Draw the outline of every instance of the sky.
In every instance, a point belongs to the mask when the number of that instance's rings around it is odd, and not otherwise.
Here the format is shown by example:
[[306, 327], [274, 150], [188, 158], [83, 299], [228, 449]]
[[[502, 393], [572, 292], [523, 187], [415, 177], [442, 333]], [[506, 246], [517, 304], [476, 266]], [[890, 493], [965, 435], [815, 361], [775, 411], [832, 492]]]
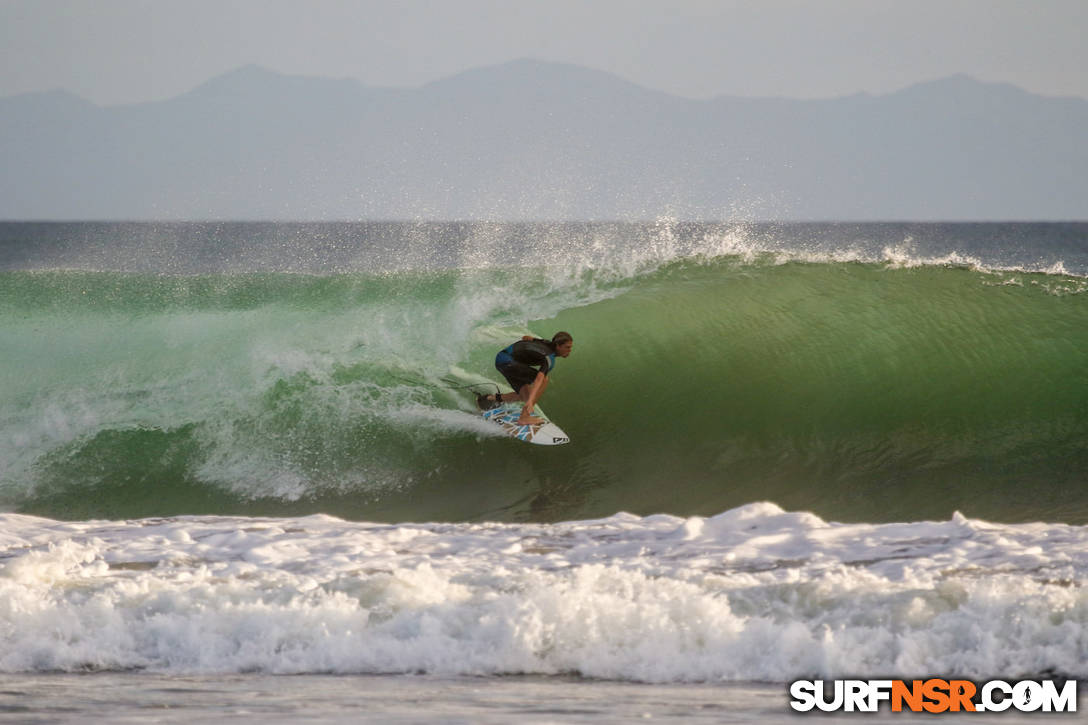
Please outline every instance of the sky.
[[62, 88], [104, 106], [170, 98], [240, 66], [255, 64], [284, 74], [356, 79], [373, 86], [416, 86], [472, 68], [525, 58], [572, 63], [607, 71], [649, 88], [697, 99], [725, 95], [809, 98], [835, 97], [859, 92], [888, 93], [916, 83], [963, 72], [983, 81], [1009, 82], [1039, 94], [1088, 97], [1088, 0], [445, 0], [0, 0], [0, 96]]

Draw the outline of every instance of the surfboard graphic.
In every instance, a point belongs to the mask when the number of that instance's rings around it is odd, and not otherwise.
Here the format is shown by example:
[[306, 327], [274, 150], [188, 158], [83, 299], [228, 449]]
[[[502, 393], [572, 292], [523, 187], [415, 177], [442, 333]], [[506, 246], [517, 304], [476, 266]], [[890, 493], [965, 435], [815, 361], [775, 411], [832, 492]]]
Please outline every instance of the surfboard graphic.
[[545, 419], [543, 423], [532, 425], [520, 425], [516, 422], [520, 416], [522, 405], [518, 403], [505, 403], [498, 407], [485, 411], [481, 414], [484, 419], [499, 425], [509, 436], [519, 440], [539, 445], [561, 445], [569, 442], [569, 436], [556, 425], [548, 419], [538, 406], [534, 410], [533, 416]]

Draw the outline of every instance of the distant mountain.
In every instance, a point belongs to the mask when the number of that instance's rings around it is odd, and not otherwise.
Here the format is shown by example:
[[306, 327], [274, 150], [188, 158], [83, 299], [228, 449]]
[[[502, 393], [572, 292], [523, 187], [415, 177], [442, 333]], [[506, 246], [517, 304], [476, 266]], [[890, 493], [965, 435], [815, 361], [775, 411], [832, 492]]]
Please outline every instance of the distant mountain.
[[644, 219], [667, 215], [688, 219], [974, 220], [978, 219], [1088, 219], [1088, 99], [1040, 97], [1009, 85], [982, 83], [962, 75], [913, 86], [894, 94], [818, 100], [735, 98], [689, 100], [646, 89], [603, 72], [567, 65], [525, 60], [474, 70], [414, 89], [369, 88], [355, 81], [291, 77], [251, 66], [226, 74], [170, 101], [101, 108], [62, 91], [0, 98], [0, 219]]

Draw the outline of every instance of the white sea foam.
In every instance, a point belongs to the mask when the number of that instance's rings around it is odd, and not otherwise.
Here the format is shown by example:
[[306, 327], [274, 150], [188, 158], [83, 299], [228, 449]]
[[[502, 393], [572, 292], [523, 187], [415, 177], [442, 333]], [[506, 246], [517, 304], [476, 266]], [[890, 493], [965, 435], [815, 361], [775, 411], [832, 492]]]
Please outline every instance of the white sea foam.
[[590, 677], [643, 681], [787, 680], [812, 675], [1012, 677], [1046, 671], [1088, 676], [1088, 599], [1083, 586], [1088, 566], [1088, 528], [1048, 524], [998, 525], [956, 516], [950, 521], [876, 525], [826, 523], [812, 514], [785, 512], [770, 502], [745, 506], [711, 518], [617, 515], [606, 519], [545, 525], [352, 523], [325, 516], [285, 519], [199, 517], [66, 523], [12, 514], [0, 515], [0, 672], [139, 668], [184, 674], [247, 671], [476, 674], [577, 672]]

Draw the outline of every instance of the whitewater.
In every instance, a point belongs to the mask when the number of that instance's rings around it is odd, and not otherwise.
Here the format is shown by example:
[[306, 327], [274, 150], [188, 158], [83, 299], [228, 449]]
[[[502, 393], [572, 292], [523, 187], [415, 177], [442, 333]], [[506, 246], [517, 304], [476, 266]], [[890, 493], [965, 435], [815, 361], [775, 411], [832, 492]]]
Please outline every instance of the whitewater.
[[[703, 717], [708, 721], [787, 718], [785, 683], [799, 678], [943, 676], [969, 678], [1088, 677], [1088, 491], [1088, 224], [683, 224], [663, 219], [658, 224], [0, 224], [0, 631], [0, 721], [58, 681], [73, 700], [63, 712], [110, 717], [168, 704], [186, 721], [216, 718], [259, 700], [265, 717], [347, 720], [364, 700], [382, 720], [408, 722], [422, 713], [467, 722]], [[500, 437], [474, 414], [470, 392], [502, 381], [490, 365], [496, 351], [524, 333], [548, 337], [561, 328], [575, 335], [575, 353], [558, 365], [542, 407], [573, 437], [570, 445], [541, 451]], [[111, 711], [76, 677], [101, 678], [132, 706]]]
[[286, 519], [184, 517], [123, 522], [63, 522], [3, 514], [0, 543], [8, 554], [0, 584], [5, 618], [21, 625], [8, 631], [0, 671], [146, 670], [190, 674], [247, 672], [296, 673], [577, 674], [584, 677], [645, 682], [786, 681], [809, 675], [828, 678], [870, 671], [909, 678], [948, 671], [974, 679], [1056, 673], [1084, 677], [1088, 597], [1079, 585], [1088, 570], [1088, 532], [1083, 527], [990, 524], [956, 515], [948, 522], [874, 525], [836, 524], [766, 503], [750, 504], [710, 518], [619, 514], [601, 520], [548, 524], [365, 524], [321, 516]]

